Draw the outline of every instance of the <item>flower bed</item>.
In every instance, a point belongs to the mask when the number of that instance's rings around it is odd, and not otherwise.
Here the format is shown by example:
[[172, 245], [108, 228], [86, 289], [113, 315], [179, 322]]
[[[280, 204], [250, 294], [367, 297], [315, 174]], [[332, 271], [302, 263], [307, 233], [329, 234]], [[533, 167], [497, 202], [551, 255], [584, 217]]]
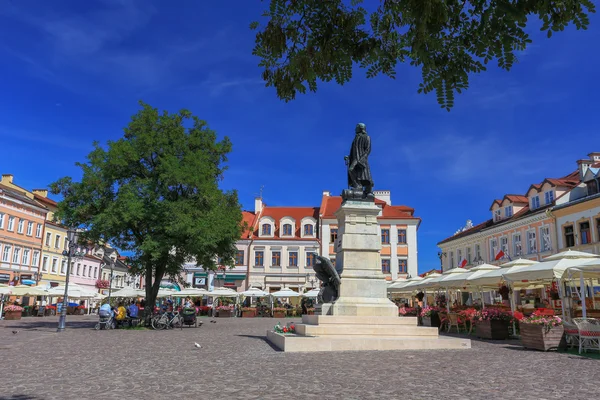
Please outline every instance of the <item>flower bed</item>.
[[441, 320], [439, 315], [439, 311], [444, 311], [438, 307], [433, 307], [425, 306], [421, 311], [420, 316], [422, 320], [424, 326], [435, 327], [439, 328], [441, 325]]
[[416, 308], [406, 307], [399, 307], [399, 315], [402, 316], [417, 316], [417, 310]]
[[279, 323], [274, 327], [273, 332], [274, 332], [282, 334], [294, 334], [295, 332], [295, 325], [292, 323], [288, 323], [287, 325], [283, 326]]
[[476, 333], [478, 337], [485, 339], [494, 339], [492, 340], [508, 339], [509, 335], [509, 324], [513, 321], [513, 317], [511, 314], [498, 309], [488, 308], [476, 312], [473, 316], [473, 320], [476, 321]]
[[5, 319], [8, 320], [20, 320], [22, 316], [23, 308], [19, 306], [15, 305], [9, 305], [4, 308], [5, 314]]
[[217, 316], [220, 317], [232, 317], [233, 313], [233, 308], [230, 306], [218, 306], [216, 310], [217, 310]]
[[273, 309], [273, 317], [276, 318], [285, 318], [287, 309], [280, 307], [276, 307], [274, 308]]
[[545, 351], [552, 349], [566, 346], [566, 339], [564, 335], [564, 329], [561, 317], [540, 315], [535, 313], [531, 316], [520, 320], [520, 324], [521, 342], [524, 347], [534, 349]]
[[253, 307], [245, 307], [241, 309], [243, 318], [251, 318], [256, 317], [257, 310]]

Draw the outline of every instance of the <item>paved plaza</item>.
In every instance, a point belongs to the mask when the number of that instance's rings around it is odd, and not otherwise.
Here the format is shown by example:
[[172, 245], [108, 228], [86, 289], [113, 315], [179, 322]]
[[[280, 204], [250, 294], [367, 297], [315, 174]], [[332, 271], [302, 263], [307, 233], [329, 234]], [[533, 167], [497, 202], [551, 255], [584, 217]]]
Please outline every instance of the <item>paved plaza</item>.
[[[57, 317], [28, 318], [17, 321], [0, 321], [0, 399], [164, 399], [185, 397], [203, 399], [507, 399], [597, 398], [600, 378], [600, 361], [569, 354], [546, 353], [524, 350], [513, 341], [489, 342], [474, 340], [470, 350], [316, 353], [285, 353], [274, 350], [265, 340], [265, 332], [278, 321], [267, 319], [215, 319], [218, 323], [210, 323], [205, 317], [203, 327], [169, 331], [133, 330], [98, 331], [92, 329], [97, 319], [92, 316], [68, 316], [68, 331], [61, 334], [55, 333]], [[200, 349], [194, 348], [194, 341], [203, 345]]]

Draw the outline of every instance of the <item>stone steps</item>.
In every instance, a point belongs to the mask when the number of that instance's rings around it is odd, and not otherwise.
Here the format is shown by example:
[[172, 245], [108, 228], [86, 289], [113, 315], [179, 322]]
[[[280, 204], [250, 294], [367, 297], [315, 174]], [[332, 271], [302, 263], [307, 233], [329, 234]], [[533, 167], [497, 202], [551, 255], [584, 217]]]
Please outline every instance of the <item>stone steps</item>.
[[302, 315], [302, 323], [310, 325], [334, 325], [338, 324], [349, 325], [388, 325], [417, 326], [417, 317], [397, 317], [375, 316], [342, 316], [320, 315]]
[[356, 336], [365, 335], [399, 337], [413, 336], [434, 337], [438, 337], [438, 329], [433, 327], [421, 327], [409, 325], [399, 325], [353, 324], [322, 324], [318, 325], [300, 324], [296, 324], [296, 334], [308, 336], [341, 335]]

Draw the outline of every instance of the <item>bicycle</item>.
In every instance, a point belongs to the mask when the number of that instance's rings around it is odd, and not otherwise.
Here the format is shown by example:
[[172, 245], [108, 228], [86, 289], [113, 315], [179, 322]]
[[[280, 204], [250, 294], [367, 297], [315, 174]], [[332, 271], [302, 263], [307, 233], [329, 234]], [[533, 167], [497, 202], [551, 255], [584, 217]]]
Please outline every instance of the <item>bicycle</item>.
[[183, 329], [183, 318], [178, 311], [173, 311], [173, 316], [170, 320], [167, 312], [160, 314], [153, 317], [151, 323], [152, 327], [156, 330], [160, 330], [174, 328], [178, 328]]

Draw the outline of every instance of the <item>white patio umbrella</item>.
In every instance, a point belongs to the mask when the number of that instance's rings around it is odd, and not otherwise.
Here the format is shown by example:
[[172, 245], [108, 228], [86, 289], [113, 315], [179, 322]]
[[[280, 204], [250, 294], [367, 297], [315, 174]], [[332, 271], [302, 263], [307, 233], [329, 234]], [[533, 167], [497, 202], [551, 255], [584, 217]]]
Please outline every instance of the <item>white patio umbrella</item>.
[[36, 288], [24, 285], [21, 285], [17, 286], [12, 286], [11, 289], [11, 296], [16, 296], [20, 297], [25, 296], [47, 296], [48, 294], [47, 292]]
[[255, 298], [260, 297], [265, 297], [269, 295], [269, 293], [257, 288], [252, 287], [247, 290], [241, 293], [242, 296]]
[[157, 294], [157, 298], [161, 298], [173, 296], [175, 294], [179, 292], [171, 289], [168, 289], [160, 288]]
[[567, 268], [574, 267], [595, 259], [600, 259], [600, 255], [572, 250], [568, 250], [563, 252], [547, 257], [541, 262], [530, 266], [526, 268], [517, 268], [513, 267], [502, 275], [508, 280], [518, 284], [519, 282], [528, 283], [531, 281], [550, 281], [561, 278]]
[[567, 279], [569, 274], [572, 275], [577, 274], [578, 276], [580, 272], [583, 274], [584, 278], [600, 278], [600, 258], [596, 259], [588, 260], [580, 260], [584, 262], [576, 266], [568, 267], [563, 274], [563, 279]]
[[11, 288], [5, 285], [4, 284], [1, 288], [0, 286], [0, 295], [10, 295], [11, 293]]
[[221, 287], [223, 288], [218, 288], [207, 294], [206, 295], [210, 297], [237, 297], [241, 294], [237, 292], [236, 291], [229, 288]]
[[303, 297], [312, 298], [316, 298], [318, 295], [320, 291], [320, 289], [316, 288], [314, 288], [302, 294]]
[[470, 270], [462, 268], [454, 268], [446, 271], [445, 276], [442, 276], [438, 282], [441, 287], [450, 288], [461, 288], [465, 286], [466, 280], [469, 276], [473, 274]]
[[483, 274], [476, 276], [469, 280], [470, 285], [482, 288], [497, 289], [504, 279], [503, 275], [512, 269], [516, 270], [529, 267], [538, 263], [539, 262], [535, 261], [524, 259], [517, 259], [501, 265], [500, 268], [495, 270], [491, 270]]
[[280, 298], [298, 297], [302, 296], [301, 294], [288, 288], [283, 288], [284, 289], [269, 294], [273, 297]]
[[[70, 283], [68, 289], [67, 297], [77, 299], [91, 299], [96, 297], [97, 292], [92, 291], [85, 288], [76, 284]], [[43, 295], [53, 297], [60, 297], [64, 296], [65, 286], [57, 286], [51, 288], [46, 291]]]
[[198, 288], [186, 288], [188, 289], [183, 289], [183, 290], [172, 295], [174, 297], [201, 297], [209, 294], [209, 293], [206, 289]]
[[392, 285], [388, 286], [387, 290], [390, 292], [396, 292], [407, 293], [412, 291], [414, 289], [412, 289], [405, 291], [404, 289], [411, 285], [415, 284], [419, 282], [421, 282], [425, 279], [422, 277], [417, 275], [417, 276], [402, 280], [396, 280]]
[[113, 292], [111, 296], [115, 298], [132, 298], [145, 297], [145, 291], [139, 289], [129, 288], [126, 287], [121, 289], [114, 292]]

